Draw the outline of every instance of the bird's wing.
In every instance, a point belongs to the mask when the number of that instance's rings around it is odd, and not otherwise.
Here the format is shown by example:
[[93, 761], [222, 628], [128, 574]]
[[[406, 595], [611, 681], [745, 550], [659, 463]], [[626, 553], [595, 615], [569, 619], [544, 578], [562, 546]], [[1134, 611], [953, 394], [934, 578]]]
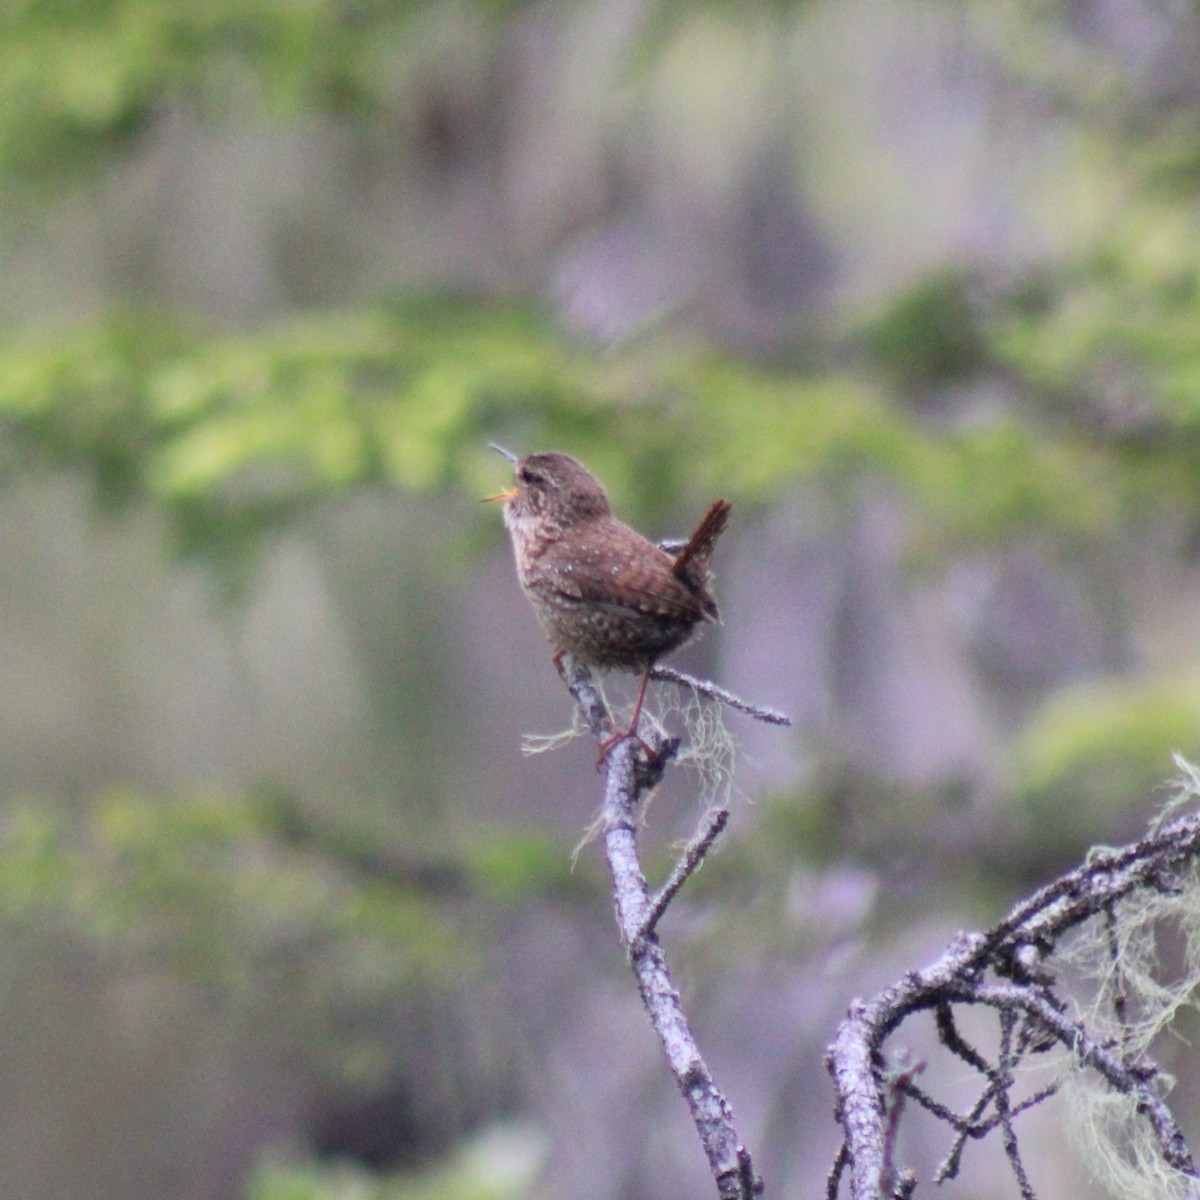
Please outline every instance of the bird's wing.
[[686, 582], [675, 574], [673, 558], [639, 535], [638, 542], [630, 544], [636, 551], [614, 562], [608, 549], [588, 547], [585, 539], [575, 540], [568, 548], [560, 541], [549, 544], [540, 559], [540, 586], [557, 593], [562, 598], [692, 622], [716, 616]]

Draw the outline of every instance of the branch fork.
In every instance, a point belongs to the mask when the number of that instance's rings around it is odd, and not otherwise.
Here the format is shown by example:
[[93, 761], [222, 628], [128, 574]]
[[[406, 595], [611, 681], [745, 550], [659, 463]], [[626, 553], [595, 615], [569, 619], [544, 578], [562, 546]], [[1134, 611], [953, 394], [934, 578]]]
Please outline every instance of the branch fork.
[[[727, 825], [730, 813], [724, 807], [711, 811], [660, 890], [652, 897], [638, 855], [637, 838], [642, 800], [661, 780], [667, 766], [679, 747], [678, 738], [656, 743], [647, 756], [638, 739], [626, 739], [614, 745], [603, 760], [606, 778], [600, 825], [605, 857], [612, 882], [617, 921], [642, 1000], [693, 1120], [717, 1188], [718, 1200], [755, 1200], [763, 1194], [763, 1182], [754, 1169], [751, 1155], [735, 1132], [732, 1111], [700, 1053], [675, 986], [656, 930], [676, 894], [701, 865]], [[559, 668], [590, 732], [603, 744], [613, 724], [586, 666], [565, 654]]]
[[[869, 1002], [854, 1001], [826, 1059], [837, 1092], [836, 1118], [843, 1128], [843, 1143], [828, 1178], [827, 1197], [836, 1200], [847, 1175], [850, 1200], [890, 1200], [912, 1193], [916, 1178], [894, 1164], [898, 1093], [911, 1098], [955, 1131], [951, 1149], [934, 1177], [937, 1182], [956, 1176], [967, 1141], [998, 1130], [1022, 1200], [1037, 1200], [1020, 1154], [1015, 1119], [1056, 1092], [1053, 1083], [1018, 1102], [1012, 1096], [1018, 1067], [1031, 1056], [1058, 1044], [1081, 1066], [1099, 1074], [1111, 1090], [1134, 1099], [1139, 1119], [1147, 1122], [1162, 1162], [1195, 1185], [1192, 1194], [1200, 1197], [1200, 1173], [1159, 1087], [1159, 1067], [1125, 1039], [1094, 1034], [1084, 1021], [1073, 1020], [1046, 960], [1064, 936], [1092, 919], [1103, 921], [1114, 982], [1108, 996], [1117, 1028], [1127, 1029], [1127, 1000], [1118, 953], [1116, 909], [1122, 901], [1139, 893], [1173, 896], [1200, 859], [1200, 814], [1158, 826], [1142, 841], [1118, 850], [1093, 851], [1082, 866], [1040, 889], [986, 933], [960, 934], [934, 964], [909, 973]], [[980, 1095], [968, 1113], [959, 1116], [907, 1077], [887, 1072], [884, 1044], [910, 1016], [933, 1009], [940, 1043], [952, 1055], [983, 1078]], [[962, 1035], [954, 1015], [958, 1006], [988, 1008], [998, 1014], [999, 1053], [992, 1061]]]

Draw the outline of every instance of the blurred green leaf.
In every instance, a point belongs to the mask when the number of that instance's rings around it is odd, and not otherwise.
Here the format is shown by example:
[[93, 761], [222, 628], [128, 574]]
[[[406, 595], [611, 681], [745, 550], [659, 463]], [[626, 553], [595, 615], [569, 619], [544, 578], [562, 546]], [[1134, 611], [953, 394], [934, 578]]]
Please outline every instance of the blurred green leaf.
[[404, 878], [363, 871], [360, 863], [343, 857], [337, 847], [279, 838], [274, 806], [252, 797], [210, 795], [184, 799], [115, 791], [97, 797], [79, 813], [42, 803], [11, 801], [0, 811], [0, 925], [14, 931], [56, 928], [97, 949], [109, 964], [131, 973], [172, 973], [191, 983], [220, 990], [244, 1021], [268, 1011], [280, 1036], [289, 1028], [303, 1042], [302, 1028], [339, 1029], [343, 1036], [312, 1047], [322, 1069], [337, 1070], [364, 1059], [367, 1043], [375, 1040], [375, 1058], [385, 1062], [388, 1051], [373, 1028], [374, 1014], [391, 1008], [409, 988], [429, 989], [456, 981], [470, 966], [476, 950], [453, 905]]
[[930, 389], [961, 382], [980, 375], [989, 365], [988, 344], [978, 324], [984, 309], [972, 293], [980, 287], [980, 280], [965, 268], [953, 267], [923, 275], [912, 287], [889, 299], [887, 308], [868, 323], [860, 335], [868, 354], [889, 379], [909, 395], [925, 396]]
[[1169, 772], [1173, 752], [1194, 759], [1200, 750], [1200, 685], [1190, 681], [1152, 681], [1144, 683], [1114, 680], [1081, 685], [1054, 695], [1030, 721], [1015, 747], [1016, 791], [1024, 817], [1035, 828], [1042, 848], [1060, 843], [1067, 851], [1081, 839], [1081, 829], [1101, 829], [1110, 823], [1111, 815], [1128, 809], [1131, 804], [1152, 808], [1155, 787]]
[[433, 1195], [442, 1200], [514, 1200], [529, 1193], [543, 1150], [532, 1130], [516, 1124], [492, 1126], [460, 1145], [446, 1162], [417, 1171], [378, 1173], [347, 1163], [326, 1164], [265, 1161], [248, 1181], [245, 1193], [246, 1200], [416, 1200]]
[[[37, 463], [74, 466], [91, 473], [106, 504], [149, 501], [163, 507], [182, 551], [237, 562], [269, 531], [339, 489], [376, 483], [421, 492], [453, 486], [475, 496], [502, 483], [505, 473], [483, 446], [496, 438], [524, 451], [557, 446], [582, 455], [634, 517], [670, 504], [695, 509], [718, 488], [744, 501], [765, 500], [800, 480], [822, 483], [832, 495], [852, 495], [861, 479], [884, 480], [922, 505], [928, 519], [917, 533], [927, 546], [994, 539], [1036, 530], [1041, 536], [1100, 536], [1145, 513], [1146, 465], [1140, 458], [1063, 430], [998, 415], [983, 423], [944, 427], [898, 407], [867, 377], [848, 372], [774, 373], [700, 351], [683, 353], [669, 346], [621, 365], [568, 344], [529, 311], [434, 298], [385, 310], [305, 316], [253, 335], [204, 338], [130, 318], [65, 335], [12, 341], [0, 351], [0, 419], [8, 433], [0, 475], [24, 471]], [[1200, 508], [1200, 486], [1183, 471], [1163, 498]]]

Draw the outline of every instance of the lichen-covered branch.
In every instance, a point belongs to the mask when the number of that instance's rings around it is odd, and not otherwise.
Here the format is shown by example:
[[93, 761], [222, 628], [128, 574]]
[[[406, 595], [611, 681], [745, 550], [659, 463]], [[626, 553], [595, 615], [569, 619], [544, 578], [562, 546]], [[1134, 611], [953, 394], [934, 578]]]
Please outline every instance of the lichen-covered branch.
[[[836, 1116], [842, 1127], [844, 1142], [829, 1177], [828, 1196], [837, 1197], [847, 1181], [850, 1200], [889, 1200], [915, 1191], [915, 1174], [893, 1162], [892, 1117], [903, 1097], [910, 1097], [956, 1132], [952, 1148], [937, 1178], [956, 1175], [966, 1140], [999, 1131], [1019, 1192], [1028, 1200], [1036, 1196], [1020, 1156], [1015, 1118], [1038, 1105], [1056, 1090], [1050, 1086], [1019, 1102], [1013, 1096], [1017, 1068], [1030, 1056], [1060, 1046], [1079, 1068], [1094, 1072], [1111, 1091], [1130, 1097], [1132, 1113], [1147, 1125], [1161, 1161], [1183, 1188], [1177, 1194], [1200, 1195], [1197, 1169], [1187, 1144], [1165, 1100], [1160, 1071], [1130, 1031], [1128, 983], [1116, 943], [1124, 905], [1142, 904], [1140, 912], [1167, 912], [1172, 899], [1194, 879], [1200, 858], [1200, 816], [1189, 815], [1158, 826], [1141, 842], [1119, 849], [1093, 852], [1081, 866], [1037, 891], [987, 933], [960, 935], [934, 964], [909, 974], [868, 1002], [854, 1001], [826, 1058], [837, 1092]], [[981, 1076], [981, 1097], [966, 1116], [959, 1116], [916, 1085], [913, 1073], [889, 1069], [885, 1046], [905, 1021], [922, 1011], [934, 1011], [941, 1046]], [[1094, 921], [1102, 923], [1100, 939], [1109, 963], [1105, 990], [1109, 1023], [1100, 1031], [1074, 1016], [1054, 972], [1054, 954], [1063, 936]], [[963, 1037], [953, 1016], [956, 1008], [969, 1006], [994, 1010], [1000, 1022], [999, 1050], [992, 1060]], [[1123, 1032], [1115, 1038], [1105, 1031], [1114, 1026]], [[1164, 907], [1147, 906], [1147, 896]]]
[[[652, 900], [639, 857], [637, 843], [641, 804], [646, 794], [657, 784], [679, 745], [674, 739], [658, 745], [648, 759], [638, 739], [629, 737], [612, 748], [605, 759], [606, 777], [601, 826], [604, 851], [612, 883], [617, 920], [644, 1006], [662, 1046], [670, 1068], [687, 1103], [716, 1183], [719, 1200], [750, 1200], [762, 1194], [762, 1183], [754, 1171], [750, 1155], [738, 1138], [729, 1106], [703, 1059], [689, 1025], [656, 931], [656, 923], [683, 882], [698, 866], [725, 824], [720, 819], [704, 830], [656, 900]], [[603, 743], [611, 728], [611, 720], [586, 668], [567, 655], [561, 665], [563, 677], [577, 702], [584, 721], [594, 736]]]
[[764, 723], [787, 727], [792, 725], [792, 717], [773, 709], [751, 703], [709, 680], [702, 680], [670, 667], [656, 665], [650, 671], [651, 678], [689, 689], [713, 701], [723, 704]]

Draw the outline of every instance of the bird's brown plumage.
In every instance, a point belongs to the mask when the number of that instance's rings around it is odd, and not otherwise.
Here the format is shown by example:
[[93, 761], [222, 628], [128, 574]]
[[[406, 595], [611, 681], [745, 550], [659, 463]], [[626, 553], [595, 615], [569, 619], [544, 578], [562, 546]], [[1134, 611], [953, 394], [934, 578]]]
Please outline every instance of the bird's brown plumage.
[[505, 521], [512, 537], [520, 582], [555, 647], [597, 667], [645, 670], [664, 654], [686, 642], [699, 624], [719, 620], [719, 612], [707, 578], [715, 541], [725, 527], [731, 506], [723, 500], [715, 502], [683, 550], [674, 557], [613, 516], [604, 489], [573, 457], [549, 451], [514, 461], [517, 485], [505, 502]]

